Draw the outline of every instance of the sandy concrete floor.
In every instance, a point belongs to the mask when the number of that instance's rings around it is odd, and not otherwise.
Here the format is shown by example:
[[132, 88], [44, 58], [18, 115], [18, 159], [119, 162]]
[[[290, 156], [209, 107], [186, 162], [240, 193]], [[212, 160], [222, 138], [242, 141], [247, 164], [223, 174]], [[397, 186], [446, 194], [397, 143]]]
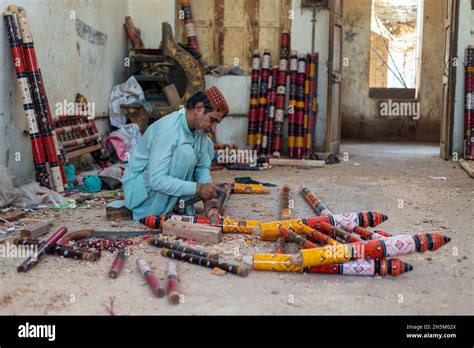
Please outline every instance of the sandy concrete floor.
[[[113, 257], [106, 251], [98, 262], [92, 263], [47, 256], [33, 269], [25, 274], [18, 274], [15, 268], [23, 259], [5, 259], [0, 270], [0, 314], [107, 314], [106, 306], [111, 296], [115, 297], [114, 313], [120, 314], [474, 314], [473, 278], [474, 272], [472, 251], [473, 247], [474, 182], [456, 163], [443, 161], [437, 157], [437, 148], [428, 146], [381, 144], [345, 144], [340, 153], [347, 153], [349, 160], [322, 169], [276, 168], [261, 172], [220, 171], [213, 174], [216, 181], [230, 180], [239, 176], [251, 176], [257, 180], [279, 184], [289, 183], [294, 194], [296, 216], [313, 216], [312, 210], [297, 192], [301, 184], [307, 185], [335, 212], [374, 210], [388, 214], [389, 218], [381, 227], [393, 233], [414, 233], [437, 231], [452, 238], [451, 243], [436, 252], [412, 255], [402, 259], [414, 266], [414, 271], [399, 277], [357, 277], [255, 272], [244, 278], [228, 274], [221, 276], [210, 274], [212, 270], [189, 264], [177, 263], [184, 295], [182, 304], [173, 307], [164, 299], [153, 298], [142, 277], [136, 270], [135, 259], [143, 256], [163, 280], [166, 260], [159, 255], [158, 250], [137, 239], [132, 254], [119, 278], [114, 280], [107, 276]], [[236, 218], [271, 220], [279, 218], [280, 188], [274, 188], [269, 196], [232, 196], [228, 204], [229, 215]], [[87, 227], [102, 229], [118, 229], [105, 220], [104, 201], [96, 201], [64, 213], [55, 213], [56, 227], [66, 225], [70, 231]], [[273, 250], [274, 244], [259, 241], [255, 238], [235, 235], [225, 237], [220, 245], [205, 248], [221, 252], [222, 258], [234, 262], [234, 252], [244, 255]], [[131, 222], [120, 228], [142, 227], [139, 223]], [[403, 209], [399, 209], [399, 200], [403, 200]]]

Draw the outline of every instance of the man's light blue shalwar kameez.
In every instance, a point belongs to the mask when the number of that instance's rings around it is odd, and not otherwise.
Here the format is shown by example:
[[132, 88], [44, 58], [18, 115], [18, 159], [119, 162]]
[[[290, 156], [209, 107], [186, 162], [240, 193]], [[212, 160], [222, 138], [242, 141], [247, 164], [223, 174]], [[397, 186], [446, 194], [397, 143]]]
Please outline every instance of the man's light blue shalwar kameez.
[[[213, 143], [208, 137], [197, 132], [191, 132], [186, 119], [186, 108], [181, 109], [164, 117], [150, 125], [138, 143], [129, 161], [122, 179], [125, 198], [125, 206], [133, 211], [133, 218], [137, 220], [155, 214], [159, 215], [171, 212], [179, 199], [188, 199], [195, 195], [197, 183], [211, 183], [210, 167], [213, 154]], [[185, 213], [189, 215], [194, 214], [194, 206], [188, 206]]]

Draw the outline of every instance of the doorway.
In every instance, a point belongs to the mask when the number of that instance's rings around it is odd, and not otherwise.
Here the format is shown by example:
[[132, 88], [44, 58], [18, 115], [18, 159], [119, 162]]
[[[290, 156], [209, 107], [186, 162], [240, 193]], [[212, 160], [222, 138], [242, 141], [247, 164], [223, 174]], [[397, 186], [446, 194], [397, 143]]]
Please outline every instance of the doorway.
[[[344, 0], [342, 13], [341, 98], [341, 141], [374, 142], [386, 141], [398, 143], [417, 143], [434, 144], [441, 149], [439, 152], [442, 158], [449, 158], [452, 129], [454, 88], [454, 76], [453, 67], [448, 63], [456, 49], [452, 47], [455, 42], [456, 0]], [[447, 45], [446, 38], [450, 38]]]

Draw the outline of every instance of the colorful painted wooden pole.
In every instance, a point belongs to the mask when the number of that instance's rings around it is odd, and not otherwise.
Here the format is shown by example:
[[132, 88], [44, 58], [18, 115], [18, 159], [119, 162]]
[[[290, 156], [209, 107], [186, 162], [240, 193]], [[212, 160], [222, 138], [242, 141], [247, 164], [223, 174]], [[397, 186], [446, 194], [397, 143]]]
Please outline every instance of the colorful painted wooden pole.
[[318, 58], [318, 54], [310, 54], [308, 62], [309, 70], [308, 68], [309, 76], [307, 78], [309, 84], [308, 89], [307, 117], [307, 124], [305, 136], [305, 157], [310, 158], [313, 154], [313, 141], [315, 134], [316, 121], [317, 111], [317, 80]]
[[36, 181], [42, 186], [50, 188], [51, 186], [47, 171], [43, 140], [39, 130], [34, 108], [24, 60], [21, 36], [19, 36], [19, 30], [14, 21], [14, 14], [8, 11], [4, 13], [4, 20], [10, 45], [13, 63], [17, 77], [18, 84], [22, 93], [23, 108], [28, 124], [36, 175]]
[[[378, 239], [382, 237], [390, 237], [392, 235], [383, 231], [378, 231], [372, 232], [366, 229], [366, 227], [374, 227], [389, 219], [386, 215], [371, 211], [368, 212], [343, 214], [332, 214], [327, 208], [322, 201], [317, 198], [314, 193], [305, 187], [301, 187], [301, 193], [312, 207], [316, 214], [331, 217], [331, 221], [324, 221], [330, 224], [343, 229], [348, 232], [353, 232], [358, 234], [365, 239]], [[312, 225], [313, 223], [322, 222], [310, 218], [305, 223]]]
[[383, 276], [390, 275], [395, 277], [413, 270], [413, 266], [398, 259], [394, 258], [395, 259], [368, 260], [348, 261], [350, 262], [324, 265], [309, 267], [305, 270], [309, 273], [326, 274], [334, 274], [356, 276], [377, 276], [375, 275]]
[[307, 187], [303, 186], [301, 186], [300, 191], [303, 196], [313, 209], [318, 216], [323, 215], [321, 216], [333, 215], [324, 204], [324, 203], [319, 200], [312, 191], [310, 191]]
[[253, 52], [252, 63], [251, 88], [250, 102], [248, 118], [248, 127], [247, 144], [253, 147], [256, 143], [257, 120], [258, 114], [258, 101], [259, 91], [260, 69], [260, 55], [258, 50]]
[[323, 274], [336, 274], [358, 276], [377, 276], [375, 275], [385, 276], [388, 274], [392, 276], [398, 276], [413, 270], [413, 266], [409, 264], [405, 263], [398, 259], [366, 260], [359, 260], [342, 263], [328, 264], [316, 266], [306, 267], [299, 265], [292, 264], [293, 256], [286, 254], [254, 254], [253, 257], [245, 257], [245, 262], [252, 265], [253, 270], [302, 273], [300, 272]]
[[340, 239], [348, 242], [351, 243], [361, 242], [363, 240], [362, 239], [355, 235], [351, 234], [351, 233], [337, 227], [331, 225], [325, 222], [319, 222], [315, 224], [314, 229], [315, 229], [328, 235], [335, 239], [336, 237]]
[[304, 266], [294, 264], [291, 260], [293, 255], [285, 254], [255, 254], [251, 257], [244, 257], [243, 259], [246, 264], [251, 265], [254, 270], [268, 271], [287, 272], [304, 272]]
[[[284, 184], [282, 188], [282, 204], [281, 219], [283, 220], [287, 220], [292, 219], [292, 205], [290, 208], [290, 201], [294, 202], [290, 200], [290, 188], [288, 184]], [[291, 205], [293, 204], [292, 202]]]
[[277, 246], [275, 250], [275, 254], [285, 254], [286, 252], [285, 253], [286, 242], [285, 237], [284, 237], [280, 235], [278, 238], [277, 242]]
[[[396, 259], [388, 260], [385, 258], [374, 260], [364, 260], [350, 261], [345, 263], [341, 263], [309, 267], [305, 271], [309, 273], [332, 274], [339, 274], [357, 276], [373, 276], [377, 275], [384, 276], [388, 274], [395, 277], [399, 275], [413, 270], [413, 266]], [[305, 233], [315, 237], [315, 232], [324, 238], [324, 235], [318, 231], [312, 229], [306, 225], [302, 225], [302, 231]], [[336, 245], [340, 244], [333, 239], [328, 237], [327, 237], [320, 242], [324, 245]], [[350, 236], [350, 238], [341, 238], [347, 241], [358, 242], [362, 242], [362, 239], [355, 236]], [[322, 227], [331, 232], [330, 227], [322, 225]], [[290, 232], [297, 236], [299, 236], [294, 232]]]
[[382, 237], [392, 237], [393, 235], [385, 231], [381, 230], [377, 230], [379, 229], [375, 230], [374, 229], [374, 233], [381, 237], [370, 238], [373, 239], [380, 239]]
[[357, 224], [366, 227], [374, 227], [388, 218], [384, 215], [373, 211], [368, 212], [343, 214], [337, 214], [325, 216], [307, 217], [308, 218], [286, 220], [266, 222], [254, 225], [252, 232], [252, 234], [260, 236], [262, 240], [269, 241], [276, 241], [277, 239], [279, 226], [283, 226], [290, 229], [296, 233], [300, 233], [301, 225], [307, 225], [312, 228], [316, 227], [318, 223], [324, 222], [340, 228], [342, 224], [349, 226], [355, 226], [352, 230], [357, 230]]
[[[24, 59], [25, 61], [26, 72], [28, 76], [32, 93], [32, 98], [35, 103], [35, 95], [33, 92], [37, 92], [42, 97], [41, 101], [44, 103], [49, 119], [48, 119], [52, 130], [51, 133], [55, 149], [56, 155], [58, 159], [59, 173], [60, 171], [63, 186], [61, 189], [67, 188], [67, 182], [64, 167], [65, 164], [69, 164], [68, 159], [58, 139], [54, 129], [52, 129], [53, 119], [53, 114], [51, 111], [41, 72], [36, 61], [36, 55], [34, 58], [34, 64], [38, 67], [36, 73], [42, 82], [39, 84], [40, 90], [32, 90], [33, 86], [31, 79], [31, 73], [29, 61], [26, 57], [25, 50], [30, 38], [31, 42], [29, 45], [31, 46], [35, 55], [32, 36], [25, 10], [21, 7], [17, 7], [14, 5], [10, 5], [9, 8], [12, 8], [14, 12], [14, 18], [17, 14], [19, 24], [20, 22], [20, 17], [28, 33], [26, 33], [21, 28], [20, 32], [22, 39]], [[40, 132], [41, 130], [41, 120], [39, 120], [40, 115], [36, 106], [35, 104], [36, 116], [40, 126]], [[49, 169], [53, 172], [50, 176], [54, 175], [55, 170], [51, 170], [51, 164], [48, 163]], [[45, 148], [47, 143], [43, 141]], [[25, 34], [26, 36], [28, 39], [25, 39]], [[17, 26], [20, 28], [21, 25]]]
[[310, 249], [302, 249], [299, 253], [292, 256], [291, 261], [294, 265], [313, 266], [335, 263], [342, 263], [354, 260], [365, 259], [380, 259], [386, 257], [395, 257], [407, 255], [418, 252], [422, 253], [428, 250], [433, 251], [437, 250], [450, 241], [449, 237], [443, 236], [434, 232], [430, 232], [426, 234], [406, 235], [400, 235], [378, 240], [373, 240], [349, 244], [342, 244]]
[[282, 238], [287, 241], [296, 243], [304, 248], [308, 248], [306, 249], [318, 247], [317, 245], [309, 241], [301, 235], [298, 234], [294, 232], [283, 226], [280, 226], [279, 228], [280, 236], [277, 238]]
[[283, 32], [281, 40], [280, 59], [279, 69], [276, 88], [274, 129], [272, 142], [273, 156], [276, 157], [280, 157], [282, 147], [283, 129], [284, 123], [286, 95], [286, 88], [288, 65], [290, 34], [287, 32]]
[[314, 228], [324, 233], [331, 235], [340, 239], [351, 243], [364, 241], [359, 237], [362, 237], [367, 240], [372, 240], [383, 239], [389, 237], [395, 237], [387, 232], [381, 231], [382, 235], [368, 230], [364, 228], [357, 226], [353, 229], [355, 235], [331, 225], [325, 222], [318, 222], [314, 224]]
[[64, 148], [68, 148], [72, 147], [79, 146], [87, 144], [96, 142], [99, 138], [99, 135], [97, 134], [93, 134], [95, 135], [85, 136], [87, 137], [78, 138], [68, 141], [64, 141], [62, 144]]
[[205, 258], [198, 256], [175, 251], [169, 249], [163, 248], [160, 255], [167, 257], [178, 260], [202, 266], [209, 268], [213, 268], [217, 267], [222, 269], [230, 273], [238, 275], [243, 277], [247, 277], [249, 273], [248, 267], [243, 266], [239, 266], [227, 263], [212, 259]]
[[185, 253], [211, 259], [218, 260], [220, 256], [216, 253], [194, 248], [187, 246], [183, 243], [177, 242], [172, 243], [158, 238], [153, 238], [148, 240], [148, 244], [152, 245], [159, 248], [164, 248]]
[[257, 115], [256, 132], [256, 140], [255, 149], [259, 155], [261, 154], [261, 150], [263, 134], [263, 126], [267, 109], [268, 102], [267, 98], [268, 92], [268, 85], [270, 73], [270, 63], [271, 57], [270, 52], [267, 48], [263, 54], [261, 74], [259, 90], [258, 109]]
[[26, 259], [17, 269], [18, 272], [26, 272], [39, 262], [39, 259], [53, 246], [65, 235], [67, 231], [67, 227], [61, 227], [55, 232], [39, 247], [37, 252], [36, 252], [31, 256]]
[[311, 54], [307, 53], [305, 57], [305, 69], [304, 92], [304, 107], [303, 130], [303, 152], [302, 157], [306, 157], [307, 150], [306, 147], [306, 143], [308, 134], [309, 118], [309, 114], [310, 84]]
[[[357, 260], [343, 263], [329, 264], [304, 268], [302, 266], [292, 264], [292, 257], [288, 255], [254, 254], [252, 261], [253, 268], [257, 270], [265, 270], [293, 272], [302, 272], [324, 274], [338, 274], [358, 276], [373, 276], [377, 275], [384, 276], [388, 274], [395, 276], [414, 270], [412, 266], [397, 259]], [[314, 244], [307, 241], [299, 235], [292, 231], [286, 228], [281, 226], [280, 229], [281, 234], [290, 240], [294, 241], [308, 249], [318, 247]], [[302, 225], [305, 234], [312, 235], [318, 234], [324, 239], [316, 238], [324, 245], [329, 244], [334, 246], [341, 244], [317, 231], [312, 229], [305, 225]]]
[[257, 184], [248, 184], [232, 183], [231, 186], [232, 188], [231, 193], [236, 194], [264, 194], [269, 192], [270, 190], [269, 188], [264, 186], [265, 185]]
[[191, 10], [191, 6], [188, 0], [180, 0], [180, 4], [183, 12], [184, 12], [184, 23], [186, 34], [188, 45], [192, 46], [195, 52], [198, 54], [200, 53], [197, 37], [193, 19]]
[[[98, 260], [101, 255], [100, 251], [92, 251], [87, 249], [74, 247], [59, 244], [55, 244], [47, 249], [46, 253], [53, 255], [61, 256], [65, 258], [69, 258], [79, 260], [83, 260], [92, 262]], [[27, 239], [18, 239], [13, 242], [17, 245], [35, 245], [41, 248], [45, 243], [37, 240]]]
[[464, 158], [467, 159], [474, 160], [474, 46], [469, 45], [466, 49], [465, 66], [465, 116], [464, 120], [465, 130], [464, 136], [465, 148]]
[[357, 234], [366, 240], [378, 239], [386, 237], [391, 237], [392, 235], [386, 232], [378, 230], [373, 231], [373, 232], [365, 228], [359, 226], [355, 226], [353, 230], [353, 232]]
[[306, 64], [305, 55], [301, 53], [298, 57], [298, 64], [297, 87], [297, 91], [296, 98], [297, 100], [295, 118], [295, 150], [294, 157], [299, 159], [303, 158], [304, 150], [304, 123], [305, 101], [305, 86]]
[[[341, 244], [341, 243], [330, 237], [321, 232], [314, 229], [306, 225], [302, 224], [300, 227], [299, 233], [305, 234], [323, 245], [332, 245], [332, 246], [336, 245]], [[298, 236], [295, 231], [291, 231], [292, 232], [294, 236]], [[281, 234], [282, 228], [286, 228], [282, 226], [281, 226], [279, 230]], [[309, 248], [309, 245], [307, 245], [306, 248]], [[288, 228], [287, 230], [290, 231]]]
[[118, 277], [124, 266], [126, 257], [127, 255], [128, 248], [126, 247], [122, 247], [118, 253], [112, 264], [111, 268], [109, 272], [109, 277], [114, 279]]
[[177, 269], [176, 265], [173, 261], [169, 261], [167, 265], [167, 292], [168, 298], [170, 303], [175, 304], [175, 305], [180, 303], [180, 300], [181, 296], [179, 282], [177, 273]]
[[139, 220], [140, 223], [144, 224], [149, 227], [155, 229], [161, 229], [163, 222], [167, 219], [173, 219], [179, 221], [183, 221], [193, 223], [205, 224], [206, 225], [222, 227], [222, 233], [233, 233], [250, 234], [254, 233], [254, 228], [262, 222], [255, 220], [239, 220], [224, 218], [219, 218], [219, 224], [213, 224], [210, 219], [204, 216], [193, 216], [175, 215], [171, 214], [169, 215], [161, 215], [163, 216], [152, 215], [145, 218]]
[[[11, 5], [7, 8], [12, 11], [16, 26], [17, 26], [18, 36], [22, 45], [22, 52], [26, 74], [29, 80], [31, 96], [36, 113], [37, 124], [41, 125], [41, 120], [39, 120], [39, 114], [36, 106], [33, 92], [33, 84], [31, 81], [31, 77], [28, 62], [25, 53], [25, 49], [24, 34], [23, 30], [20, 30], [20, 17], [25, 17], [21, 19], [26, 22], [29, 31], [29, 25], [26, 16], [26, 12], [22, 7], [18, 7], [14, 5]], [[58, 161], [59, 170], [61, 176], [63, 187], [59, 187], [59, 191], [54, 187], [53, 177], [55, 169], [51, 170], [51, 163], [46, 163], [49, 170], [49, 181], [50, 187], [59, 192], [62, 192], [63, 188], [67, 188], [67, 182], [64, 167], [65, 163], [68, 163], [68, 158], [62, 150], [61, 145], [58, 140], [54, 129], [52, 129], [51, 133]], [[42, 96], [42, 100], [47, 110], [48, 115], [50, 115], [49, 121], [52, 128], [52, 114], [43, 82], [40, 85], [41, 91], [34, 90], [34, 92], [38, 92]], [[42, 133], [44, 153], [47, 155], [48, 153], [46, 148], [47, 144], [44, 139], [44, 135]], [[38, 74], [42, 80], [41, 71], [38, 66]], [[42, 132], [41, 126], [39, 131]], [[32, 41], [32, 38], [31, 34], [29, 34], [31, 38]], [[35, 63], [37, 65], [36, 60]]]
[[270, 156], [272, 152], [272, 147], [273, 129], [275, 114], [275, 104], [276, 84], [278, 76], [278, 66], [274, 66], [271, 72], [269, 80], [268, 91], [268, 103], [264, 125], [263, 129], [262, 148], [262, 155]]
[[49, 105], [47, 105], [47, 97], [45, 91], [42, 75], [39, 69], [32, 36], [25, 9], [19, 8], [18, 18], [23, 42], [25, 59], [34, 105], [38, 119], [39, 128], [43, 137], [44, 146], [46, 151], [46, 157], [51, 171], [52, 183], [56, 192], [64, 192], [64, 185], [63, 178], [65, 178], [64, 167], [62, 172], [57, 153], [60, 150], [56, 147], [53, 131], [51, 125], [52, 118], [50, 112]]
[[67, 133], [77, 132], [84, 131], [89, 129], [93, 129], [93, 124], [90, 122], [86, 124], [80, 124], [68, 126], [60, 127], [55, 129], [57, 135], [63, 135]]
[[[377, 275], [384, 276], [388, 274], [395, 276], [414, 270], [412, 266], [397, 259], [383, 259], [371, 260], [361, 260], [351, 261], [344, 263], [331, 264], [319, 266], [308, 267], [305, 272], [309, 273], [332, 274], [354, 275], [361, 276], [373, 276]], [[340, 244], [336, 240], [324, 235], [324, 234], [305, 225], [301, 225], [301, 231], [307, 235], [311, 236], [319, 241], [322, 245], [330, 245], [334, 246]], [[292, 240], [296, 241], [305, 248], [308, 249], [318, 247], [314, 244], [306, 241], [299, 235], [294, 232], [289, 230], [284, 227], [280, 227], [280, 232], [284, 235], [288, 235]], [[354, 237], [353, 241], [362, 242], [360, 238]]]
[[298, 66], [298, 58], [297, 51], [291, 51], [290, 62], [290, 80], [289, 95], [288, 118], [288, 155], [291, 159], [295, 156], [296, 136], [296, 122], [297, 96], [297, 88]]
[[222, 233], [229, 233], [248, 234], [252, 234], [255, 226], [258, 226], [261, 222], [262, 221], [254, 220], [238, 220], [226, 218], [221, 221], [221, 224], [223, 229]]
[[155, 295], [160, 298], [164, 297], [166, 293], [164, 289], [161, 286], [159, 281], [149, 266], [144, 259], [139, 258], [136, 262], [139, 271], [144, 277], [146, 281], [153, 293]]
[[162, 224], [161, 223], [161, 216], [153, 214], [154, 215], [151, 215], [139, 220], [139, 222], [145, 225], [150, 228], [155, 229], [161, 229]]
[[388, 219], [388, 217], [375, 211], [367, 211], [363, 212], [357, 213], [340, 214], [336, 214], [323, 216], [313, 217], [309, 217], [305, 219], [305, 223], [310, 226], [314, 227], [314, 223], [319, 222], [326, 222], [332, 225], [343, 229], [349, 232], [354, 232], [355, 227], [361, 227], [365, 228], [370, 227], [375, 227]]

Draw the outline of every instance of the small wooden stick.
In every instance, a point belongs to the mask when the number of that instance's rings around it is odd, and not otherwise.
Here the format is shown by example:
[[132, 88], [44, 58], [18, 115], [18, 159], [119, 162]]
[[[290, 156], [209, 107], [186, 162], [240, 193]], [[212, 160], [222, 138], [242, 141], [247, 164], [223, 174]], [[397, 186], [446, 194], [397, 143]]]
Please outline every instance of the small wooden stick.
[[168, 263], [167, 274], [167, 290], [168, 298], [171, 303], [176, 305], [180, 303], [180, 295], [181, 297], [180, 290], [177, 272], [176, 265], [173, 261], [169, 261]]

